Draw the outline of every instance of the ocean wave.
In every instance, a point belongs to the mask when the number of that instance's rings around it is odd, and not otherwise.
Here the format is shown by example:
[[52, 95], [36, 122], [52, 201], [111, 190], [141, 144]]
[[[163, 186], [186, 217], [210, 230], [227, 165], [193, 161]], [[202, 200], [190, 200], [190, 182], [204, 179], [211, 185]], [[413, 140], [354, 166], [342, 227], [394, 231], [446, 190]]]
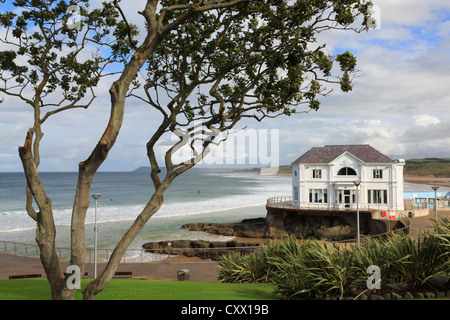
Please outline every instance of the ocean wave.
[[[181, 203], [171, 203], [163, 204], [160, 210], [156, 212], [153, 218], [158, 219], [169, 219], [173, 217], [177, 217], [200, 214], [210, 214], [232, 209], [241, 209], [261, 205], [266, 201], [259, 201], [247, 202], [237, 197], [229, 201], [220, 201], [213, 199], [205, 201], [200, 201]], [[143, 205], [110, 205], [97, 208], [97, 223], [102, 223], [126, 221], [133, 220], [141, 213], [145, 206]], [[5, 212], [0, 217], [0, 232], [7, 232], [31, 230], [36, 228], [36, 224], [26, 212], [19, 211]], [[72, 208], [54, 210], [54, 219], [56, 227], [66, 227], [71, 225], [71, 220]], [[85, 224], [95, 224], [95, 208], [89, 208], [86, 215]]]
[[[181, 196], [168, 192], [165, 202], [152, 219], [169, 219], [173, 217], [180, 217], [199, 214], [206, 215], [213, 215], [228, 210], [238, 210], [266, 204], [266, 199], [279, 194], [290, 194], [291, 186], [287, 179], [278, 179], [281, 177], [261, 177], [253, 174], [249, 180], [247, 174], [244, 179], [249, 186], [238, 185], [232, 190], [243, 193], [232, 195], [226, 194], [230, 184], [224, 189], [220, 187], [220, 180], [215, 183], [219, 187], [214, 189], [214, 194], [207, 195], [207, 190], [187, 196], [183, 193]], [[123, 197], [107, 201], [99, 201], [97, 211], [97, 222], [102, 223], [134, 220], [144, 208], [146, 204], [145, 199], [135, 200]], [[2, 211], [0, 215], [0, 232], [9, 232], [35, 229], [35, 223], [28, 215], [25, 210], [10, 210]], [[53, 209], [55, 225], [59, 227], [66, 227], [71, 225], [72, 208], [71, 206], [72, 200], [67, 200], [67, 206], [59, 205]], [[95, 220], [95, 206], [92, 200], [86, 215], [86, 224], [93, 224]], [[234, 174], [232, 175], [243, 178], [243, 175]], [[134, 203], [126, 203], [126, 201], [134, 201]]]

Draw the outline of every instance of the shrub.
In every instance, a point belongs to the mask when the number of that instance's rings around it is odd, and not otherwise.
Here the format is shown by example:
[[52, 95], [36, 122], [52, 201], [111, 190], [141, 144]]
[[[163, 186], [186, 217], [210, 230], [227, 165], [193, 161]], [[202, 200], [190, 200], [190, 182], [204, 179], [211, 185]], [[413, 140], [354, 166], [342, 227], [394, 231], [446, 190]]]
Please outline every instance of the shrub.
[[309, 251], [305, 254], [306, 264], [308, 267], [308, 271], [309, 283], [313, 284], [313, 291], [316, 297], [321, 298], [331, 295], [337, 295], [342, 298], [346, 294], [352, 289], [354, 281], [356, 277], [355, 269], [353, 268], [354, 262], [354, 256], [351, 251], [345, 249], [341, 249], [336, 245], [329, 247], [325, 246], [316, 241]]
[[285, 240], [273, 241], [258, 251], [247, 255], [235, 253], [224, 256], [219, 260], [219, 279], [223, 282], [273, 282], [277, 287], [276, 291], [284, 297], [323, 298], [332, 295], [342, 297], [354, 289], [367, 290], [366, 282], [368, 278], [367, 269], [371, 264], [379, 267], [381, 271], [381, 284], [405, 284], [409, 290], [413, 290], [433, 285], [433, 279], [440, 276], [448, 279], [450, 272], [450, 223], [447, 218], [435, 223], [435, 232], [425, 233], [417, 240], [402, 233], [394, 234], [385, 239], [364, 239], [359, 245], [355, 245], [351, 249], [341, 248], [336, 245], [327, 245], [317, 240], [298, 240], [294, 237], [290, 237]]
[[240, 283], [247, 282], [251, 282], [253, 278], [250, 274], [247, 263], [248, 256], [243, 253], [239, 252], [234, 252], [226, 255], [221, 256], [218, 266], [218, 274], [220, 282], [235, 282]]

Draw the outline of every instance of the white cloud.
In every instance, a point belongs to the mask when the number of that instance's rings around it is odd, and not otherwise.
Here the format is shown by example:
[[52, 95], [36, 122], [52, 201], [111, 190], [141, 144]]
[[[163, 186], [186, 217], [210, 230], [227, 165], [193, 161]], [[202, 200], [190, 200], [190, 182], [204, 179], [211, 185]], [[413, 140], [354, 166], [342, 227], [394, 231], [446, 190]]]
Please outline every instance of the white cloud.
[[[280, 164], [288, 164], [312, 147], [328, 144], [352, 144], [367, 143], [393, 158], [432, 157], [447, 157], [450, 153], [450, 117], [447, 110], [450, 105], [449, 85], [450, 65], [449, 15], [450, 1], [429, 0], [373, 0], [380, 7], [381, 29], [357, 34], [350, 31], [323, 32], [319, 37], [320, 43], [325, 42], [330, 53], [338, 53], [348, 50], [356, 54], [360, 74], [352, 92], [341, 93], [338, 86], [331, 86], [335, 91], [322, 100], [320, 111], [269, 120], [261, 123], [254, 121], [246, 121], [238, 127], [280, 129]], [[52, 117], [45, 123], [41, 169], [76, 170], [78, 162], [86, 158], [103, 132], [108, 121], [110, 104], [108, 89], [113, 78], [109, 78], [98, 90], [98, 98], [88, 110], [75, 110]], [[102, 170], [131, 170], [140, 165], [148, 165], [145, 146], [158, 124], [159, 116], [148, 107], [128, 98], [124, 123], [115, 146], [102, 166]], [[0, 106], [0, 171], [21, 170], [16, 147], [22, 144], [27, 129], [32, 123], [31, 110], [15, 99], [8, 98]], [[143, 17], [136, 12], [144, 7], [145, 1], [140, 0], [138, 5], [122, 7], [130, 21], [143, 27]], [[158, 146], [158, 155], [168, 148], [168, 141], [162, 141]], [[64, 155], [58, 154], [62, 150], [68, 150]]]
[[430, 20], [436, 20], [443, 9], [450, 9], [450, 4], [448, 1], [434, 0], [429, 0], [425, 1], [421, 0], [373, 0], [372, 2], [379, 7], [381, 12], [382, 26], [386, 23], [394, 23], [398, 25], [411, 26], [426, 26]]
[[437, 117], [430, 115], [429, 115], [423, 114], [425, 115], [421, 115], [413, 116], [414, 122], [415, 125], [425, 127], [436, 125], [440, 123], [441, 121]]

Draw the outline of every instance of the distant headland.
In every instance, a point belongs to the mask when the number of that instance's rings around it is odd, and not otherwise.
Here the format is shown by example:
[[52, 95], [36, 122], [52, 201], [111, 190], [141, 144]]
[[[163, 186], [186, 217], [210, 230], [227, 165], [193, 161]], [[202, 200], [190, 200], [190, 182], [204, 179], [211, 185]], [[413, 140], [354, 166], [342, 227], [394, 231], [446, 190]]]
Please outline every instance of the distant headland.
[[[410, 159], [405, 161], [404, 174], [404, 182], [423, 183], [444, 183], [450, 181], [450, 158], [425, 158], [421, 159]], [[239, 167], [220, 167], [216, 168], [202, 167], [195, 167], [190, 170], [205, 170], [219, 172], [236, 172], [260, 174], [264, 167], [249, 167], [245, 168]], [[280, 165], [275, 175], [292, 175], [292, 169], [290, 165]], [[133, 172], [142, 173], [150, 173], [150, 166], [143, 166], [133, 170]]]

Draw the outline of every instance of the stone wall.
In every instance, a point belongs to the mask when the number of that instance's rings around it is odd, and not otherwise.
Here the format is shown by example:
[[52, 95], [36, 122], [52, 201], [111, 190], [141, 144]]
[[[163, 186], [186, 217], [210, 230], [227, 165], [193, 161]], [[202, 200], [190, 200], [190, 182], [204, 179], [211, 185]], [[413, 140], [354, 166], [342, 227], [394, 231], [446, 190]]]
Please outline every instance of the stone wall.
[[[269, 233], [269, 237], [281, 237], [287, 234], [293, 235], [297, 237], [313, 237], [335, 239], [356, 237], [357, 222], [356, 219], [356, 211], [350, 210], [346, 211], [338, 210], [320, 210], [308, 209], [288, 208], [267, 206], [267, 214], [266, 221], [268, 225]], [[392, 230], [399, 229], [404, 226], [400, 220], [386, 220], [372, 219], [376, 214], [372, 211], [360, 210], [359, 214], [360, 226], [360, 233], [371, 235], [381, 234]]]

